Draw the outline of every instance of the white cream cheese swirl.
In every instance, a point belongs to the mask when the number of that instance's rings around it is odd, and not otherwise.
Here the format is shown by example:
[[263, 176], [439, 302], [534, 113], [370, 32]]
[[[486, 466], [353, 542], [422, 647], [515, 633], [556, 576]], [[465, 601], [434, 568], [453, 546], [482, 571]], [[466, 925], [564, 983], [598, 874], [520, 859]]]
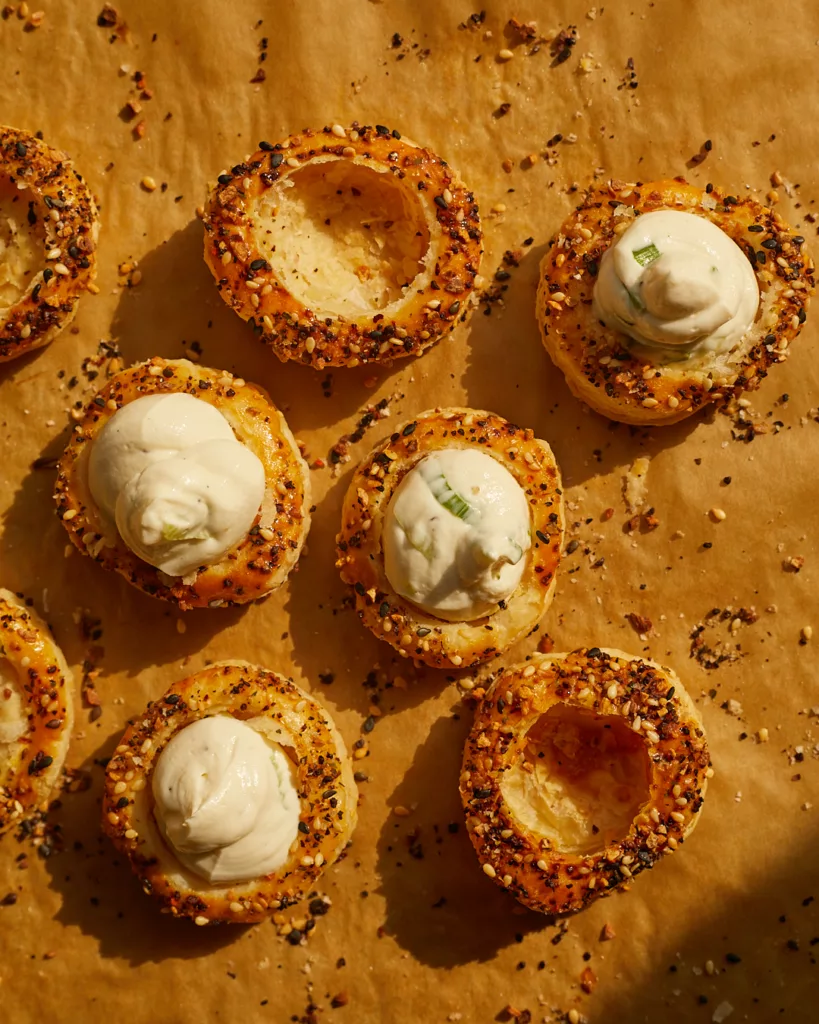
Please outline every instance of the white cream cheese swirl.
[[525, 494], [511, 473], [497, 460], [482, 451], [463, 449], [446, 449], [425, 456], [402, 480], [387, 508], [383, 531], [383, 544], [386, 576], [395, 591], [431, 614], [448, 621], [468, 621], [496, 611], [499, 602], [510, 597], [519, 584], [531, 544], [529, 508]]
[[710, 220], [690, 213], [673, 210], [660, 210], [638, 216], [603, 256], [593, 294], [593, 314], [609, 328], [626, 334], [649, 348], [665, 349], [664, 356], [670, 360], [687, 359], [694, 351], [727, 352], [742, 338], [754, 321], [760, 300], [756, 277], [747, 257], [733, 240]]
[[226, 418], [213, 406], [186, 393], [145, 396], [123, 406], [111, 418], [92, 445], [89, 463], [89, 484], [92, 495], [105, 516], [115, 524], [123, 540], [140, 558], [171, 576], [183, 576], [216, 561], [245, 536], [252, 525], [262, 501], [265, 485], [264, 467], [258, 457], [236, 438]]
[[298, 832], [300, 805], [292, 764], [279, 745], [269, 743], [250, 725], [229, 715], [219, 715], [198, 720], [177, 732], [158, 756], [152, 779], [155, 818], [168, 844], [187, 868], [214, 884], [248, 881], [268, 875], [284, 865]]

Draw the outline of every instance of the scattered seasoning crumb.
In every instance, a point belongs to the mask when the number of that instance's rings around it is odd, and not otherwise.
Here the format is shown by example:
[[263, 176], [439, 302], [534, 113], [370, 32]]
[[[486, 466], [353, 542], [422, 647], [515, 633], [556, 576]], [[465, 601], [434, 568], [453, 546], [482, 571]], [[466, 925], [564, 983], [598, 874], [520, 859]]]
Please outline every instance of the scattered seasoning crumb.
[[636, 633], [643, 635], [647, 634], [652, 630], [653, 626], [652, 621], [648, 618], [632, 612], [625, 616]]
[[615, 938], [616, 934], [612, 926], [607, 921], [603, 926], [600, 935], [600, 941], [610, 941]]

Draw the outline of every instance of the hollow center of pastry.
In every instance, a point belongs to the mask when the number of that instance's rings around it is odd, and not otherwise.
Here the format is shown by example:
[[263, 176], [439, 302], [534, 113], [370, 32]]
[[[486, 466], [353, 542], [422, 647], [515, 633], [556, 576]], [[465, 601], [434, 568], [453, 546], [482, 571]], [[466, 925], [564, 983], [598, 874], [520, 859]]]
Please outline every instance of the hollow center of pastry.
[[504, 800], [515, 815], [529, 830], [550, 840], [554, 848], [569, 853], [585, 854], [601, 850], [609, 843], [625, 836], [633, 820], [648, 799], [648, 758], [644, 742], [619, 718], [597, 716], [592, 712], [560, 704], [549, 709], [528, 732], [522, 757], [504, 776], [502, 791]]
[[12, 663], [0, 655], [0, 749], [4, 745], [15, 743], [25, 733], [27, 722], [19, 677]]
[[294, 297], [315, 312], [354, 317], [379, 311], [402, 298], [411, 283], [422, 271], [431, 240], [422, 208], [413, 190], [397, 181], [391, 173], [378, 171], [346, 160], [315, 161], [282, 179], [260, 199], [257, 242], [281, 281]]
[[184, 865], [213, 884], [246, 881], [271, 874], [285, 863], [298, 833], [300, 806], [294, 765], [281, 746], [268, 740], [250, 721], [240, 721], [227, 713], [194, 721], [174, 735], [159, 756], [153, 776], [154, 815], [166, 840]]
[[11, 307], [23, 296], [42, 267], [44, 230], [28, 189], [19, 189], [8, 177], [0, 176], [0, 311]]

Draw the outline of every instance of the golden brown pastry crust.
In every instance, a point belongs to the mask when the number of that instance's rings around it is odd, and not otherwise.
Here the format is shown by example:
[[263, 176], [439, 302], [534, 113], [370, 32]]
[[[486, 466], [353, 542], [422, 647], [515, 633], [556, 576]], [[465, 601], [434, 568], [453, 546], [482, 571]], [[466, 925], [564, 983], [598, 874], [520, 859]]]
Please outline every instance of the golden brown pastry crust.
[[[131, 722], [106, 768], [102, 826], [141, 880], [144, 891], [160, 900], [168, 914], [193, 918], [200, 925], [222, 922], [255, 923], [302, 898], [314, 885], [324, 869], [342, 854], [357, 821], [357, 794], [351, 764], [342, 739], [327, 711], [306, 692], [274, 672], [238, 660], [219, 663], [177, 683]], [[268, 876], [238, 883], [212, 884], [185, 868], [162, 837], [154, 818], [151, 778], [155, 762], [170, 739], [181, 729], [196, 720], [217, 714], [230, 714], [240, 720], [265, 718], [270, 720], [264, 734], [284, 747], [293, 757], [301, 806], [299, 831], [286, 864]]]
[[[281, 360], [295, 359], [317, 368], [382, 363], [423, 352], [467, 318], [482, 251], [478, 207], [474, 197], [441, 158], [382, 126], [361, 126], [356, 123], [339, 137], [330, 126], [320, 130], [307, 129], [274, 146], [265, 142], [249, 159], [220, 177], [205, 207], [205, 257], [225, 302], [253, 326]], [[331, 315], [307, 308], [281, 283], [254, 239], [254, 205], [261, 194], [305, 165], [330, 160], [342, 160], [388, 172], [420, 202], [434, 248], [433, 275], [424, 285], [415, 281], [396, 307], [355, 316]]]
[[[176, 603], [183, 610], [195, 607], [217, 607], [242, 604], [258, 599], [281, 585], [296, 564], [309, 529], [311, 494], [309, 472], [283, 416], [263, 389], [221, 370], [202, 367], [185, 360], [166, 360], [156, 357], [114, 375], [89, 404], [60, 460], [55, 495], [59, 516], [76, 547], [150, 595]], [[113, 525], [104, 519], [89, 490], [87, 466], [92, 442], [116, 411], [124, 405], [146, 395], [185, 392], [214, 406], [225, 416], [239, 439], [259, 457], [265, 469], [265, 494], [259, 515], [245, 538], [217, 562], [199, 569], [189, 577], [170, 577], [138, 557], [124, 542]]]
[[[568, 654], [533, 655], [529, 662], [503, 671], [481, 702], [465, 746], [460, 785], [469, 835], [485, 872], [529, 908], [551, 914], [575, 911], [626, 882], [666, 854], [675, 851], [697, 823], [711, 769], [709, 753], [698, 712], [673, 670], [614, 649], [582, 648]], [[645, 740], [649, 766], [649, 798], [625, 835], [594, 854], [565, 853], [523, 825], [506, 804], [500, 791], [503, 774], [520, 760], [527, 732], [548, 709], [561, 703], [603, 716], [618, 716]]]
[[[580, 207], [565, 221], [542, 261], [536, 311], [545, 347], [575, 395], [603, 415], [618, 421], [647, 425], [671, 424], [688, 416], [709, 403], [721, 403], [759, 385], [771, 366], [785, 360], [805, 318], [805, 308], [814, 286], [814, 266], [801, 237], [794, 234], [779, 216], [750, 197], [734, 198], [714, 187], [710, 194], [680, 178], [644, 184], [613, 183], [591, 189]], [[751, 259], [760, 289], [760, 309], [755, 323], [732, 351], [675, 363], [662, 363], [655, 352], [602, 325], [593, 315], [591, 301], [597, 270], [604, 253], [632, 221], [635, 210], [644, 213], [662, 209], [677, 209], [706, 218], [726, 233]]]
[[[0, 693], [0, 700], [6, 704], [2, 718], [5, 725], [19, 724], [20, 738], [7, 743], [0, 740], [0, 834], [15, 826], [46, 802], [60, 779], [73, 725], [73, 676], [60, 649], [55, 643], [47, 626], [34, 611], [10, 591], [0, 589], [0, 661], [7, 660], [20, 685], [4, 685]], [[6, 702], [19, 701], [19, 716]]]
[[[493, 413], [464, 408], [431, 409], [398, 427], [390, 437], [377, 446], [355, 470], [343, 504], [341, 531], [337, 538], [337, 563], [343, 580], [353, 588], [358, 616], [377, 637], [387, 641], [401, 654], [438, 668], [466, 667], [499, 654], [536, 626], [551, 602], [562, 545], [564, 522], [560, 473], [548, 444], [536, 438], [531, 430], [519, 428]], [[498, 459], [524, 490], [530, 509], [532, 545], [526, 556], [527, 564], [517, 590], [495, 613], [465, 623], [444, 621], [422, 610], [395, 592], [385, 574], [381, 536], [386, 509], [399, 483], [420, 459], [431, 452], [450, 448], [476, 448]]]
[[[25, 187], [25, 195], [32, 198], [31, 214], [41, 222], [43, 229], [43, 270], [33, 274], [24, 294], [10, 307], [0, 314], [0, 363], [49, 344], [74, 318], [79, 297], [93, 282], [96, 275], [96, 242], [99, 228], [96, 205], [93, 196], [67, 156], [24, 131], [0, 125], [0, 175], [8, 176], [14, 185]], [[58, 214], [58, 221], [51, 218], [54, 211]]]

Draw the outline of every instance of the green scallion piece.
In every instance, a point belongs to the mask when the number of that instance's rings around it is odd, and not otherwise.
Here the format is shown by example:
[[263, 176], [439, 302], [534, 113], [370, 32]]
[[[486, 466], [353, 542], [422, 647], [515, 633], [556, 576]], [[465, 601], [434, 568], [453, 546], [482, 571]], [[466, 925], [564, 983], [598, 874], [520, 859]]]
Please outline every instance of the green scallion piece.
[[641, 266], [645, 267], [659, 258], [661, 253], [653, 243], [652, 243], [640, 249], [633, 250], [633, 255], [635, 259]]
[[433, 496], [439, 504], [456, 517], [473, 526], [480, 518], [480, 512], [452, 488], [444, 475], [440, 475], [427, 481]]

